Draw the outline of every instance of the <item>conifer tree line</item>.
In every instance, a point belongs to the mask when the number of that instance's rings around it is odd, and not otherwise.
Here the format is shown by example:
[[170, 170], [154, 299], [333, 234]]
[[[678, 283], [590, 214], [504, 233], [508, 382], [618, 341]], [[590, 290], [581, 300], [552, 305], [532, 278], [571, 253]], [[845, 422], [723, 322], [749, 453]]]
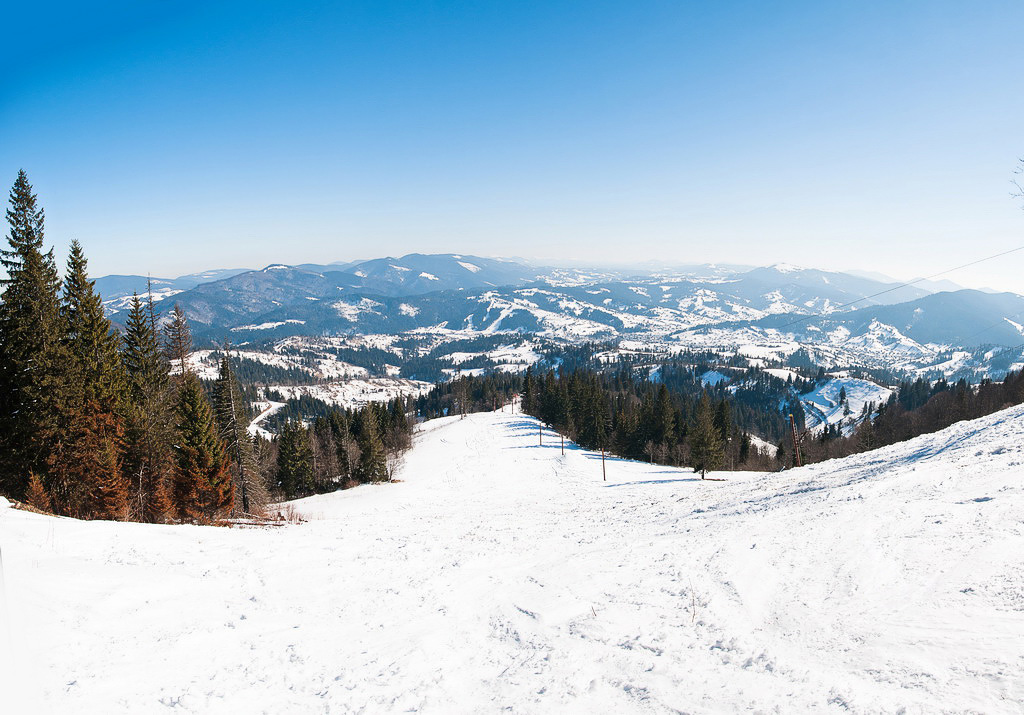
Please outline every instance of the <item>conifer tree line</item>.
[[[275, 445], [249, 435], [252, 390], [239, 385], [228, 350], [222, 355], [219, 377], [208, 390], [188, 363], [193, 344], [187, 318], [178, 305], [168, 316], [157, 315], [151, 296], [133, 296], [121, 335], [106, 318], [80, 243], [72, 241], [63, 281], [52, 251], [44, 246], [45, 217], [24, 171], [20, 171], [9, 196], [7, 248], [0, 251], [5, 276], [0, 297], [0, 494], [52, 513], [87, 519], [206, 523], [261, 514], [274, 495], [299, 496], [320, 489], [391, 478], [411, 431], [403, 404], [332, 413], [307, 428], [292, 422]], [[307, 479], [304, 461], [308, 452], [310, 463]]]
[[[421, 419], [496, 409], [520, 394], [521, 409], [587, 449], [601, 449], [628, 458], [693, 468], [700, 473], [712, 469], [776, 470], [795, 465], [788, 415], [793, 414], [803, 463], [811, 463], [880, 447], [942, 429], [959, 420], [972, 419], [1024, 402], [1024, 374], [1009, 373], [1001, 383], [985, 380], [975, 387], [962, 380], [954, 384], [941, 380], [931, 383], [922, 379], [902, 382], [885, 405], [866, 404], [856, 415], [848, 410], [845, 428], [833, 424], [812, 435], [805, 431], [805, 415], [798, 397], [828, 378], [822, 367], [816, 377], [780, 379], [757, 369], [747, 369], [728, 392], [721, 386], [702, 385], [698, 377], [704, 369], [672, 360], [659, 366], [659, 383], [636, 377], [636, 368], [625, 361], [607, 369], [548, 370], [537, 375], [532, 368], [521, 375], [500, 372], [460, 378], [436, 385], [429, 393], [415, 399], [416, 413]], [[776, 444], [774, 457], [754, 446], [750, 433]]]
[[307, 425], [301, 420], [289, 420], [284, 423], [276, 441], [268, 446], [272, 453], [268, 460], [273, 469], [272, 478], [284, 497], [290, 499], [357, 486], [361, 484], [391, 481], [402, 462], [402, 456], [411, 444], [412, 422], [408, 416], [406, 399], [395, 399], [388, 403], [372, 402], [360, 409], [334, 409], [314, 419]]
[[[866, 404], [856, 427], [846, 436], [837, 428], [823, 430], [816, 438], [800, 444], [804, 463], [817, 462], [875, 449], [911, 439], [920, 435], [935, 432], [963, 420], [975, 419], [1024, 402], [1024, 371], [1008, 372], [1002, 381], [983, 380], [978, 386], [970, 386], [964, 378], [953, 384], [941, 378], [933, 383], [920, 378], [914, 381], [903, 381], [885, 404], [878, 405]], [[789, 456], [780, 458], [788, 462]]]
[[657, 463], [691, 467], [703, 476], [709, 470], [724, 468], [756, 468], [768, 458], [754, 447], [746, 434], [736, 428], [731, 402], [723, 397], [715, 400], [707, 389], [693, 395], [670, 391], [667, 385], [635, 380], [627, 370], [611, 374], [580, 370], [558, 375], [553, 370], [539, 376], [527, 369], [523, 382], [522, 409], [586, 449], [602, 449], [618, 456]]

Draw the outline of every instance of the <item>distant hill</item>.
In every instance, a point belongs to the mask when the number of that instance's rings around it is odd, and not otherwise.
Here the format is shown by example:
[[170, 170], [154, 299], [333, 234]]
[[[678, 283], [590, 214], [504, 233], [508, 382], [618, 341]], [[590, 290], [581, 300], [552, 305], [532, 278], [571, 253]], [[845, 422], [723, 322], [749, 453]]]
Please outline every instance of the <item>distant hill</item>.
[[[889, 326], [907, 338], [922, 344], [928, 343], [972, 348], [990, 344], [1009, 345], [1024, 343], [1024, 297], [1011, 293], [988, 293], [975, 290], [964, 289], [958, 291], [937, 293], [915, 300], [893, 305], [867, 307], [844, 314], [817, 318], [792, 325], [783, 329], [807, 336], [811, 330], [829, 333], [843, 327], [853, 336], [866, 334], [875, 324]], [[779, 327], [788, 322], [788, 318], [774, 317], [757, 322], [762, 327]]]

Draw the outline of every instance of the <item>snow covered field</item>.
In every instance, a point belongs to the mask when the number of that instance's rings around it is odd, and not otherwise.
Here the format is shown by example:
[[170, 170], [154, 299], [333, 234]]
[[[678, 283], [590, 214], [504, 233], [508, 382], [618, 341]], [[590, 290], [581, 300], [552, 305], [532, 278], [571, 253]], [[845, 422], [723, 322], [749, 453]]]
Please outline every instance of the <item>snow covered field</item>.
[[3, 616], [13, 642], [2, 649], [0, 711], [61, 713], [624, 712], [1021, 712], [1024, 695], [1024, 406], [879, 451], [780, 474], [722, 474], [728, 481], [702, 482], [686, 471], [609, 459], [607, 483], [601, 481], [600, 457], [570, 448], [564, 458], [552, 433], [538, 447], [534, 421], [502, 412], [427, 422], [397, 484], [366, 487], [294, 502], [311, 521], [300, 525], [254, 530], [75, 522], [0, 508], [0, 533], [6, 593]]
[[[852, 422], [860, 419], [865, 405], [870, 402], [876, 407], [886, 403], [893, 393], [892, 389], [878, 385], [870, 381], [847, 377], [839, 377], [818, 385], [813, 391], [800, 396], [805, 412], [807, 428], [814, 432], [820, 432], [826, 425], [831, 425], [847, 423], [844, 433], [849, 435], [853, 430]], [[849, 409], [849, 416], [841, 398], [844, 389], [846, 394], [846, 404]]]

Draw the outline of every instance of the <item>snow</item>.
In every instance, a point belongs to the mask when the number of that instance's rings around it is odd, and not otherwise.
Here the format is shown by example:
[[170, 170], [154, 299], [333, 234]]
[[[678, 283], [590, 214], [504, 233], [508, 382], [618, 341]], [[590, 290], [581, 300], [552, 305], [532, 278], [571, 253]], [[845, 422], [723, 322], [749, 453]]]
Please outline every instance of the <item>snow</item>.
[[799, 378], [798, 374], [792, 370], [780, 368], [765, 368], [763, 372], [777, 378], [784, 380], [791, 380], [795, 381]]
[[232, 332], [251, 330], [262, 330], [271, 329], [290, 324], [305, 324], [306, 320], [294, 319], [287, 319], [283, 321], [274, 321], [257, 324], [239, 326], [231, 329]]
[[275, 391], [287, 399], [293, 399], [306, 395], [338, 407], [353, 408], [361, 407], [370, 402], [387, 402], [399, 397], [424, 395], [433, 387], [432, 383], [395, 377], [379, 377], [377, 378], [355, 379], [323, 384], [294, 386], [284, 385], [272, 386], [268, 389]]
[[[892, 390], [869, 381], [855, 378], [841, 377], [829, 380], [817, 386], [810, 392], [800, 397], [805, 410], [807, 426], [813, 431], [820, 431], [826, 424], [831, 425], [846, 422], [847, 429], [852, 427], [852, 420], [858, 420], [865, 404], [871, 402], [877, 406], [886, 402], [892, 394]], [[845, 415], [845, 410], [840, 401], [840, 393], [845, 388], [850, 415]]]
[[428, 280], [438, 281], [439, 279], [437, 276], [427, 272], [421, 272], [418, 277], [424, 278]]
[[248, 426], [248, 433], [253, 436], [259, 436], [268, 439], [273, 439], [275, 435], [261, 426], [262, 422], [286, 406], [287, 403], [265, 400], [254, 404], [260, 411]]
[[767, 441], [753, 434], [749, 434], [751, 445], [756, 448], [759, 452], [767, 454], [772, 457], [776, 456], [778, 450], [778, 446]]
[[[126, 295], [103, 301], [103, 306], [105, 311], [108, 316], [114, 315], [124, 310], [130, 309], [134, 295]], [[148, 293], [141, 294], [139, 297], [141, 301], [147, 301], [147, 296], [151, 296], [154, 301], [160, 301], [183, 292], [183, 290], [169, 287], [157, 288]]]
[[550, 431], [538, 447], [536, 422], [504, 411], [425, 423], [395, 485], [364, 487], [294, 502], [309, 522], [264, 530], [81, 522], [0, 508], [9, 646], [0, 650], [4, 712], [142, 713], [423, 712], [611, 713], [712, 712], [1020, 712], [1024, 704], [1024, 535], [1019, 519], [1024, 510], [1024, 406], [875, 452], [776, 474], [722, 473], [727, 482], [702, 482], [688, 471], [612, 459], [603, 483], [599, 456], [569, 446], [564, 457]]
[[405, 303], [399, 304], [399, 312], [403, 315], [410, 317], [415, 317], [421, 311], [418, 307]]
[[337, 312], [339, 316], [351, 322], [356, 322], [361, 314], [366, 313], [376, 313], [375, 308], [380, 308], [383, 304], [368, 298], [363, 298], [356, 303], [351, 303], [344, 301], [337, 301], [331, 305]]
[[460, 261], [456, 262], [466, 270], [475, 273], [482, 271], [480, 267], [474, 264], [468, 262]]
[[[287, 354], [279, 351], [270, 352], [247, 350], [231, 350], [232, 356], [286, 369], [293, 369], [306, 373], [312, 378], [330, 380], [367, 377], [369, 373], [366, 368], [342, 361], [329, 354], [322, 357], [313, 357]], [[200, 350], [189, 354], [189, 367], [203, 380], [215, 380], [219, 375], [219, 362], [212, 350]], [[288, 338], [278, 343], [279, 347], [291, 345], [315, 346], [318, 339], [304, 340], [293, 338]]]
[[702, 374], [700, 378], [702, 385], [707, 386], [715, 386], [722, 382], [728, 382], [730, 378], [722, 373], [714, 370], [709, 370]]

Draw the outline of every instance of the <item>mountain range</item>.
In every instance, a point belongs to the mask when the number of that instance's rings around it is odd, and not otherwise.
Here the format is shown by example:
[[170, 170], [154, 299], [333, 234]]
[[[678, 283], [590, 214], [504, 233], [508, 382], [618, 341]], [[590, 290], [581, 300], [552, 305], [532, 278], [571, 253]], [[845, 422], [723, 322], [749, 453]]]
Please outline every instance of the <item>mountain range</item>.
[[[455, 254], [414, 254], [338, 264], [271, 265], [259, 270], [212, 271], [171, 279], [153, 279], [158, 311], [166, 312], [176, 303], [184, 307], [199, 342], [231, 340], [234, 344], [301, 336], [407, 333], [529, 333], [567, 341], [633, 339], [694, 346], [779, 340], [782, 335], [803, 343], [884, 355], [898, 349], [907, 354], [936, 355], [944, 350], [1024, 343], [1024, 299], [1020, 295], [960, 289], [949, 291], [883, 281], [871, 277], [779, 264], [767, 267], [703, 265], [656, 270], [594, 270], [533, 266], [520, 261]], [[145, 291], [146, 277], [108, 275], [95, 282], [116, 322], [132, 291]]]

